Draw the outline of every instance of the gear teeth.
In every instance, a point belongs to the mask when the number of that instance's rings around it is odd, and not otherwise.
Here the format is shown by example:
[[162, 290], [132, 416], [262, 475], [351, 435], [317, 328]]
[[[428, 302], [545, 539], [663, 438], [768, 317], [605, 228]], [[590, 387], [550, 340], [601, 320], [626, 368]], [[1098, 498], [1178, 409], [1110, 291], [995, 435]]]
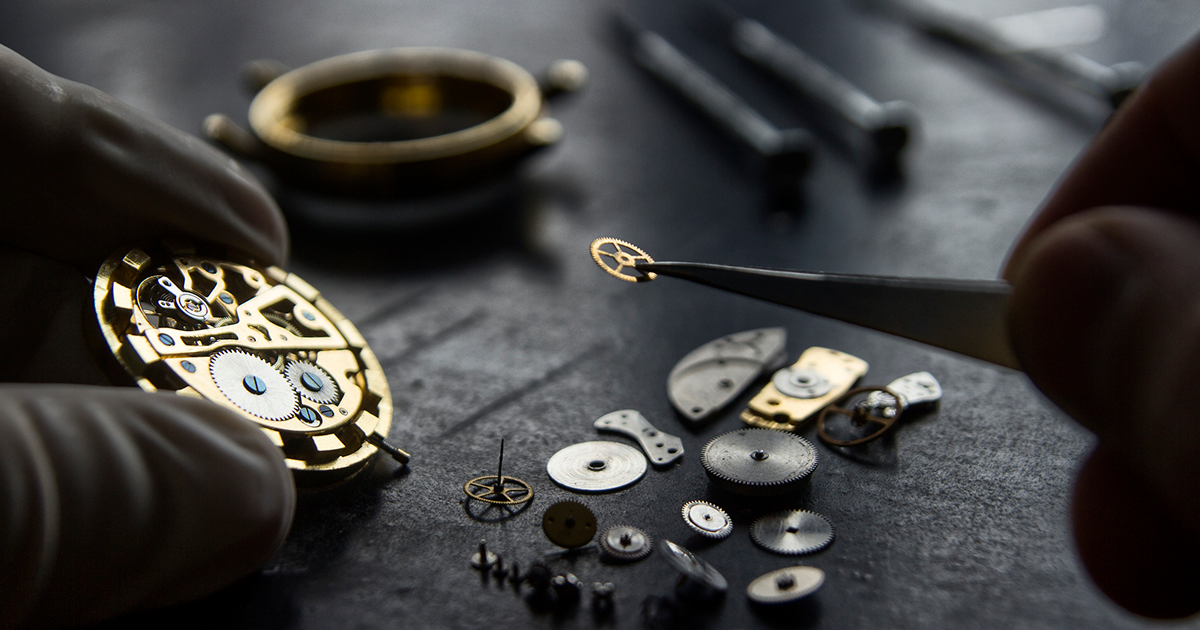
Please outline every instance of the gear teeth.
[[612, 256], [616, 259], [614, 255], [600, 250], [601, 245], [613, 244], [617, 251], [613, 253], [621, 253], [621, 246], [638, 254], [637, 258], [643, 258], [649, 263], [655, 263], [654, 259], [642, 249], [631, 243], [622, 240], [609, 237], [601, 237], [592, 241], [589, 250], [595, 263], [611, 276], [629, 282], [647, 282], [655, 279], [658, 275], [652, 272], [639, 275], [634, 275], [623, 273], [619, 270], [623, 265], [619, 264], [615, 267], [611, 267], [603, 261], [601, 254]]
[[[645, 532], [635, 527], [623, 525], [619, 525], [608, 528], [601, 536], [598, 544], [606, 559], [613, 562], [633, 562], [647, 557], [653, 550], [653, 541]], [[613, 546], [610, 540], [615, 532], [619, 539], [620, 534], [639, 535], [645, 540], [644, 545], [633, 550], [629, 550]]]
[[[807, 440], [793, 433], [766, 429], [749, 428], [730, 432], [714, 437], [701, 450], [701, 462], [712, 481], [722, 487], [735, 493], [757, 495], [766, 495], [781, 494], [797, 489], [795, 486], [806, 481], [819, 465], [819, 455], [815, 447]], [[714, 462], [709, 453], [713, 446], [723, 441], [730, 440], [730, 436], [752, 434], [757, 438], [775, 441], [770, 450], [763, 448], [769, 454], [781, 455], [785, 449], [793, 447], [804, 449], [811, 460], [806, 466], [793, 470], [787, 477], [763, 480], [737, 477], [736, 473], [726, 470], [722, 470], [719, 462]]]
[[[707, 538], [716, 539], [725, 539], [732, 533], [732, 520], [726, 512], [717, 505], [704, 501], [697, 500], [685, 503], [681, 509], [681, 515], [685, 523], [698, 534]], [[723, 523], [718, 529], [709, 529], [694, 520], [691, 513], [692, 509], [699, 506], [705, 506], [718, 514], [723, 519]]]
[[[226, 398], [244, 412], [269, 421], [280, 421], [295, 415], [299, 409], [299, 401], [286, 378], [269, 363], [256, 354], [237, 348], [230, 348], [214, 353], [209, 360], [209, 373], [217, 387]], [[243, 373], [249, 365], [259, 369], [259, 376], [275, 382], [264, 382], [265, 393], [247, 395], [242, 379], [251, 375]]]
[[[329, 405], [334, 404], [340, 399], [341, 393], [336, 382], [328, 372], [319, 366], [307, 361], [291, 361], [284, 367], [284, 374], [292, 388], [301, 396], [315, 403]], [[306, 373], [315, 373], [323, 381], [320, 388], [314, 391], [302, 380]]]
[[[752, 523], [750, 530], [750, 537], [756, 545], [771, 552], [786, 555], [803, 555], [817, 552], [827, 548], [833, 541], [835, 537], [835, 531], [833, 525], [822, 515], [806, 510], [791, 510], [767, 515], [761, 517]], [[779, 541], [789, 539], [782, 536], [772, 539], [767, 539], [764, 531], [766, 524], [777, 519], [786, 520], [794, 517], [815, 522], [829, 530], [809, 544], [782, 546]], [[788, 531], [787, 536], [797, 537], [797, 533]], [[816, 534], [819, 532], [800, 532], [810, 534]]]

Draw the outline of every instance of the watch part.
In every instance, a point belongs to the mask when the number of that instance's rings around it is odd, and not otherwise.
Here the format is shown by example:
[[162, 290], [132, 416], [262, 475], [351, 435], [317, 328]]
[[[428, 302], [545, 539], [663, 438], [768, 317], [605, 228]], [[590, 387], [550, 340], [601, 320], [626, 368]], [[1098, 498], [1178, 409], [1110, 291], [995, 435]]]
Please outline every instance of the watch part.
[[498, 555], [492, 552], [487, 549], [485, 540], [481, 540], [479, 544], [477, 552], [473, 554], [470, 560], [471, 566], [477, 570], [486, 571], [499, 563], [500, 559]]
[[233, 410], [258, 426], [282, 451], [300, 486], [328, 485], [359, 471], [378, 450], [384, 450], [403, 463], [409, 455], [385, 442], [392, 418], [392, 400], [381, 366], [357, 329], [310, 284], [275, 266], [263, 266], [221, 248], [202, 249], [170, 241], [156, 246], [120, 251], [105, 261], [97, 273], [94, 288], [94, 306], [105, 360], [115, 382], [129, 381], [147, 391], [162, 391], [203, 398]]
[[724, 408], [765, 372], [777, 369], [786, 358], [786, 328], [776, 327], [740, 332], [711, 341], [685, 355], [673, 368], [668, 377], [668, 395], [673, 405], [682, 416], [693, 423], [702, 422]]
[[622, 443], [603, 441], [591, 441], [571, 445], [555, 453], [547, 462], [547, 472], [554, 482], [567, 489], [587, 493], [609, 492], [632, 485], [643, 477], [647, 468], [646, 457], [638, 450]]
[[802, 555], [819, 551], [829, 546], [834, 538], [834, 530], [829, 521], [819, 514], [804, 510], [790, 510], [764, 516], [753, 522], [750, 529], [751, 538], [759, 546], [775, 553], [786, 555]]
[[679, 437], [662, 432], [650, 424], [640, 412], [628, 409], [609, 413], [595, 421], [594, 427], [601, 431], [609, 431], [625, 435], [636, 440], [642, 448], [652, 464], [657, 467], [666, 467], [683, 457], [684, 451], [682, 441]]
[[689, 550], [668, 540], [663, 540], [661, 551], [664, 558], [680, 575], [679, 580], [676, 585], [676, 591], [683, 599], [704, 599], [723, 596], [728, 588], [728, 582], [712, 565], [696, 556]]
[[637, 528], [623, 525], [617, 525], [610, 528], [603, 532], [599, 540], [600, 551], [604, 559], [611, 562], [630, 562], [642, 559], [649, 555], [653, 548], [652, 540], [645, 532]]
[[528, 502], [533, 498], [534, 493], [532, 487], [527, 483], [519, 479], [503, 475], [504, 440], [501, 438], [497, 470], [497, 474], [478, 477], [470, 480], [464, 484], [463, 491], [471, 498], [487, 503], [498, 505], [516, 505]]
[[[942, 398], [942, 391], [940, 384], [934, 376], [926, 371], [906, 375], [887, 384], [886, 388], [899, 395], [903, 408], [936, 402]], [[878, 404], [876, 394], [868, 398], [869, 403]]]
[[789, 493], [800, 489], [818, 465], [818, 453], [811, 443], [796, 434], [762, 429], [742, 429], [715, 437], [705, 445], [701, 453], [701, 462], [712, 482], [719, 487], [734, 493], [753, 496], [769, 496]]
[[741, 415], [742, 420], [749, 425], [758, 428], [792, 431], [816, 412], [845, 393], [867, 372], [868, 364], [861, 359], [839, 351], [818, 347], [811, 347], [805, 351], [793, 365], [778, 371], [759, 393], [753, 397]]
[[794, 566], [780, 569], [766, 573], [751, 581], [746, 590], [747, 597], [752, 601], [759, 604], [782, 604], [796, 601], [815, 593], [823, 584], [826, 575], [821, 569], [809, 566]]
[[583, 504], [573, 501], [567, 500], [558, 502], [552, 505], [545, 511], [542, 521], [543, 532], [552, 543], [561, 547], [572, 549], [584, 546], [593, 539], [597, 530], [597, 521], [593, 512]]
[[681, 511], [684, 522], [692, 529], [702, 536], [714, 539], [724, 539], [732, 533], [732, 521], [727, 513], [716, 505], [703, 501], [691, 501], [684, 504]]
[[654, 263], [653, 259], [638, 247], [622, 240], [606, 237], [595, 239], [590, 246], [590, 252], [593, 259], [606, 273], [619, 279], [630, 282], [649, 282], [657, 277], [655, 273], [641, 273], [636, 270], [637, 262]]
[[817, 422], [817, 434], [822, 441], [833, 446], [847, 447], [860, 445], [878, 439], [894, 425], [906, 407], [904, 397], [888, 388], [869, 387], [851, 389], [839, 400], [821, 410]]

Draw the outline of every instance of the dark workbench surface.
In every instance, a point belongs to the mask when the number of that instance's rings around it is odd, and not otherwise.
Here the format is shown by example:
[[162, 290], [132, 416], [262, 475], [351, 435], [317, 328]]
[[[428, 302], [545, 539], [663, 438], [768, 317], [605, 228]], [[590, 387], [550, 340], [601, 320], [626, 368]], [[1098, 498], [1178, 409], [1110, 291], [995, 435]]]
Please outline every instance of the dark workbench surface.
[[[1102, 124], [1105, 109], [1086, 99], [1021, 86], [988, 65], [841, 1], [736, 4], [880, 98], [914, 102], [925, 126], [899, 181], [875, 181], [827, 134], [800, 204], [768, 202], [741, 151], [634, 64], [611, 33], [609, 2], [548, 1], [224, 0], [5, 0], [0, 6], [0, 41], [56, 74], [94, 86], [193, 133], [206, 114], [222, 111], [243, 122], [248, 101], [235, 80], [241, 62], [266, 56], [296, 66], [340, 53], [392, 46], [433, 45], [478, 49], [538, 70], [556, 58], [579, 58], [591, 71], [591, 86], [550, 106], [568, 134], [562, 144], [529, 164], [511, 190], [483, 213], [446, 226], [360, 234], [295, 222], [292, 267], [358, 324], [386, 369], [396, 407], [392, 439], [414, 455], [408, 473], [384, 459], [347, 486], [303, 498], [288, 542], [264, 571], [199, 602], [135, 616], [168, 627], [339, 628], [449, 627], [637, 627], [645, 599], [670, 595], [675, 574], [660, 558], [613, 568], [588, 555], [551, 565], [616, 587], [616, 619], [596, 621], [585, 604], [574, 612], [539, 611], [509, 589], [483, 583], [466, 562], [479, 539], [523, 566], [553, 548], [540, 531], [541, 512], [557, 499], [578, 498], [598, 513], [601, 527], [624, 523], [690, 545], [728, 577], [731, 593], [717, 612], [678, 617], [682, 627], [971, 628], [1144, 627], [1098, 594], [1073, 556], [1066, 509], [1075, 468], [1091, 437], [1047, 405], [1023, 376], [826, 320], [670, 279], [634, 287], [597, 271], [585, 249], [598, 235], [626, 238], [662, 258], [850, 272], [973, 278], [995, 278], [1009, 245], [1059, 175]], [[890, 438], [851, 458], [819, 445], [821, 463], [807, 492], [785, 501], [739, 502], [711, 489], [699, 462], [699, 449], [710, 437], [743, 426], [736, 416], [755, 388], [699, 433], [685, 428], [665, 397], [666, 374], [683, 353], [726, 333], [778, 324], [788, 329], [791, 360], [810, 345], [837, 348], [870, 362], [866, 383], [881, 384], [916, 370], [932, 371], [946, 390], [939, 410], [904, 422]], [[576, 496], [549, 482], [544, 463], [558, 448], [598, 437], [590, 423], [607, 411], [635, 407], [658, 427], [683, 437], [687, 453], [681, 464], [616, 494]], [[828, 581], [812, 602], [783, 616], [751, 610], [742, 592], [753, 576], [797, 562], [756, 548], [747, 532], [752, 517], [783, 507], [806, 507], [830, 517], [838, 537], [828, 550], [799, 560], [825, 569]], [[1102, 62], [1158, 62], [1195, 30], [1200, 8], [1183, 0], [1099, 0], [1111, 19], [1104, 39], [1076, 49]], [[629, 7], [784, 127], [805, 123], [791, 97], [712, 40], [690, 4]], [[538, 495], [529, 509], [504, 522], [483, 522], [463, 503], [462, 482], [492, 471], [499, 439], [507, 438], [506, 471], [532, 482]], [[704, 498], [727, 507], [736, 522], [732, 537], [712, 545], [694, 544], [678, 515], [681, 503]], [[962, 2], [986, 17], [1049, 8], [1056, 0]]]

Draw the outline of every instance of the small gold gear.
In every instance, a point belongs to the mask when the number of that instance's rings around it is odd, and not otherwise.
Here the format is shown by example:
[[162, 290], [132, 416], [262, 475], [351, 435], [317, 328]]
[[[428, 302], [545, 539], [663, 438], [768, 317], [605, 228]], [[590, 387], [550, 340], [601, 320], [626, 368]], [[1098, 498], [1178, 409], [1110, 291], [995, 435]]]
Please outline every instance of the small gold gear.
[[498, 505], [517, 505], [530, 501], [534, 495], [533, 489], [527, 482], [507, 475], [500, 477], [493, 475], [487, 475], [472, 479], [464, 484], [463, 491], [471, 498], [487, 503]]
[[[657, 274], [650, 272], [634, 274], [622, 273], [622, 269], [629, 268], [636, 269], [637, 262], [654, 263], [654, 259], [635, 245], [618, 239], [607, 237], [594, 239], [590, 246], [591, 256], [596, 263], [611, 276], [629, 282], [647, 282], [655, 279]], [[606, 245], [612, 245], [612, 252], [601, 248]], [[615, 266], [611, 266], [606, 262], [605, 258], [612, 260]]]

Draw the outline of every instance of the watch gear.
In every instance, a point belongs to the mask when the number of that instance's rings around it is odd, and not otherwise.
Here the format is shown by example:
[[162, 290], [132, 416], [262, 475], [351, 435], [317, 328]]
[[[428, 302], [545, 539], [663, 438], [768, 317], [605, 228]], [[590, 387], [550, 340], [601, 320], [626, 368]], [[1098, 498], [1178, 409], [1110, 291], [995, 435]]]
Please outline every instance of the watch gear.
[[661, 551], [663, 558], [681, 575], [676, 585], [676, 591], [684, 600], [703, 600], [723, 597], [728, 588], [728, 582], [714, 566], [696, 556], [689, 550], [668, 540], [663, 540]]
[[292, 387], [303, 397], [317, 404], [331, 405], [336, 403], [340, 397], [340, 392], [332, 376], [322, 368], [306, 361], [292, 361], [285, 366], [284, 373]]
[[257, 356], [239, 349], [226, 349], [212, 355], [209, 361], [209, 370], [213, 381], [222, 394], [243, 411], [265, 420], [278, 421], [294, 416], [298, 410], [298, 400], [287, 379], [264, 360]]
[[588, 493], [608, 492], [629, 486], [641, 479], [647, 470], [647, 460], [639, 450], [625, 444], [605, 441], [591, 441], [571, 445], [555, 453], [547, 462], [547, 472], [554, 482], [570, 490]]
[[776, 327], [739, 332], [708, 342], [685, 355], [671, 370], [667, 383], [669, 397], [676, 410], [686, 419], [694, 423], [702, 422], [731, 403], [752, 383], [764, 373], [778, 368], [786, 358], [787, 329]]
[[[638, 262], [653, 263], [654, 261], [648, 254], [633, 244], [614, 238], [605, 237], [595, 239], [590, 246], [590, 252], [593, 259], [606, 273], [619, 279], [630, 282], [647, 282], [655, 279], [657, 275], [651, 272], [646, 273], [636, 272], [636, 266]], [[623, 272], [628, 268], [635, 273]], [[611, 263], [605, 260], [610, 259]]]
[[584, 505], [575, 501], [566, 500], [558, 502], [552, 505], [544, 512], [542, 522], [543, 532], [552, 543], [565, 548], [572, 549], [584, 546], [593, 539], [597, 530], [597, 520], [593, 512]]
[[653, 465], [657, 467], [666, 467], [683, 457], [684, 447], [680, 438], [661, 431], [650, 424], [640, 412], [632, 409], [610, 412], [596, 420], [593, 426], [598, 430], [618, 433], [632, 438], [637, 441]]
[[618, 525], [609, 528], [603, 532], [599, 540], [599, 545], [603, 558], [611, 562], [631, 562], [645, 558], [651, 553], [653, 546], [651, 538], [643, 531], [634, 527], [622, 525]]
[[732, 533], [732, 521], [727, 513], [716, 505], [703, 501], [691, 501], [684, 504], [681, 511], [684, 522], [692, 529], [702, 536], [714, 539], [724, 539]]
[[740, 417], [747, 425], [758, 428], [794, 431], [815, 413], [844, 394], [867, 372], [868, 363], [847, 353], [820, 347], [811, 347], [805, 351], [795, 363], [776, 372], [771, 379], [750, 401]]
[[819, 514], [804, 510], [790, 510], [764, 516], [753, 522], [750, 529], [751, 538], [759, 546], [775, 553], [787, 555], [802, 555], [822, 550], [831, 544], [834, 538], [834, 530], [829, 521]]
[[755, 496], [767, 496], [784, 494], [798, 490], [818, 466], [818, 455], [814, 446], [807, 440], [793, 433], [760, 429], [742, 429], [715, 437], [705, 445], [701, 453], [701, 462], [712, 482], [719, 487], [734, 493]]
[[781, 604], [793, 602], [813, 594], [823, 585], [825, 574], [821, 569], [809, 566], [795, 566], [778, 569], [762, 575], [750, 582], [746, 590], [747, 597], [752, 601], [759, 604]]
[[464, 484], [463, 491], [471, 498], [487, 503], [499, 505], [517, 505], [531, 501], [535, 493], [528, 483], [514, 477], [508, 476], [498, 477], [493, 474], [472, 479]]

